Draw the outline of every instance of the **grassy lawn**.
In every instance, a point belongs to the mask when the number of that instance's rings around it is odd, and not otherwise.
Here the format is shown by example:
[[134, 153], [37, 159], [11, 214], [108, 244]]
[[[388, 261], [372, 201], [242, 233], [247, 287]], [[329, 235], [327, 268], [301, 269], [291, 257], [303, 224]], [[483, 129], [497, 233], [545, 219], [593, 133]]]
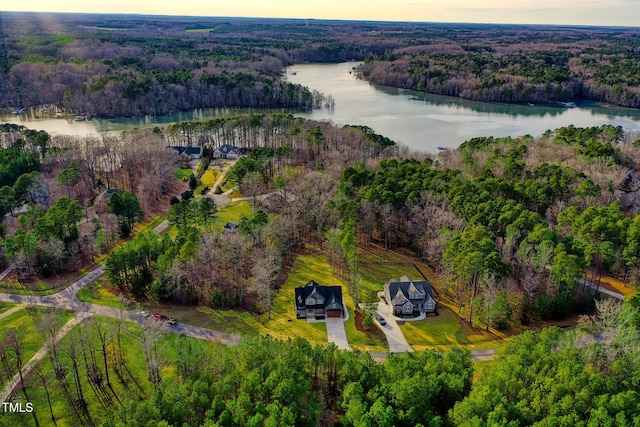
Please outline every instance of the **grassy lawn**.
[[[36, 320], [40, 314], [44, 313], [46, 309], [41, 307], [31, 307], [28, 309], [22, 309], [0, 320], [0, 331], [6, 331], [10, 329], [15, 329], [20, 334], [24, 334], [22, 352], [22, 360], [24, 365], [41, 348], [44, 343], [43, 339], [36, 327]], [[66, 323], [72, 317], [73, 313], [68, 311], [59, 311], [56, 317], [60, 319], [61, 322]], [[2, 381], [3, 388], [7, 381]]]
[[[106, 388], [107, 393], [112, 397], [132, 394], [139, 398], [148, 398], [154, 390], [147, 378], [148, 374], [146, 360], [143, 348], [136, 338], [140, 332], [140, 328], [137, 324], [126, 323], [121, 337], [126, 359], [126, 368], [123, 372], [122, 378], [118, 378], [113, 369], [108, 370], [112, 389]], [[53, 378], [53, 370], [49, 360], [46, 356], [40, 364], [45, 374], [49, 379], [47, 387], [50, 394], [57, 427], [74, 427], [81, 424], [72, 415], [61, 389]], [[174, 367], [177, 357], [178, 335], [169, 333], [161, 337], [158, 343], [158, 352], [162, 362], [161, 375], [164, 381], [174, 379], [177, 374]], [[27, 380], [29, 399], [33, 406], [40, 426], [53, 425], [45, 391], [36, 379], [32, 377]], [[79, 360], [81, 384], [84, 396], [87, 401], [90, 414], [95, 423], [110, 417], [111, 407], [102, 405], [93, 389], [87, 380], [81, 354]], [[0, 425], [15, 426], [35, 425], [32, 414], [6, 413], [0, 416]], [[99, 341], [92, 327], [85, 323], [75, 327], [70, 334], [88, 332], [90, 340], [99, 348]], [[61, 351], [61, 360], [70, 369], [67, 377], [73, 396], [76, 392], [69, 358], [66, 352]], [[95, 320], [103, 323], [106, 330], [115, 320], [96, 316]], [[219, 345], [214, 343], [206, 343], [212, 350], [211, 355], [213, 358]], [[61, 341], [61, 348], [65, 348], [69, 339], [69, 334]], [[101, 358], [97, 360], [99, 369], [104, 373], [104, 368]], [[116, 401], [115, 406], [119, 406]]]
[[242, 201], [238, 202], [232, 203], [222, 207], [218, 212], [218, 217], [215, 223], [214, 227], [219, 230], [221, 230], [227, 222], [239, 222], [242, 216], [246, 215], [250, 215], [252, 212], [252, 203], [248, 201]]
[[[147, 380], [147, 367], [143, 349], [130, 333], [139, 330], [137, 325], [127, 324], [126, 331], [122, 335], [122, 344], [125, 350], [126, 364], [128, 370], [123, 370], [124, 374], [121, 381], [111, 369], [109, 373], [113, 392], [116, 396], [120, 396], [131, 393], [141, 397], [150, 395], [152, 387]], [[46, 356], [40, 364], [45, 375], [49, 377], [48, 390], [51, 396], [53, 411], [56, 417], [56, 422], [59, 427], [67, 426], [71, 427], [81, 425], [71, 414], [62, 392], [56, 381], [52, 379], [54, 374], [49, 360]], [[30, 400], [33, 404], [40, 426], [52, 425], [49, 407], [44, 389], [35, 378], [31, 377], [27, 385]], [[81, 384], [84, 396], [87, 401], [90, 413], [94, 420], [107, 419], [112, 409], [101, 404], [87, 379], [82, 357], [80, 354], [79, 359]], [[10, 425], [34, 425], [33, 419], [30, 414], [8, 414], [3, 414], [3, 421]], [[70, 334], [88, 331], [94, 345], [98, 346], [99, 341], [93, 330], [85, 323], [74, 327]], [[75, 392], [75, 385], [68, 355], [63, 351], [60, 358], [69, 370], [67, 378], [73, 394]], [[69, 339], [69, 334], [61, 340], [61, 348], [65, 348]], [[114, 321], [111, 319], [96, 317], [99, 321], [107, 323]], [[159, 346], [162, 352], [166, 348], [163, 337]], [[98, 359], [98, 367], [103, 371], [102, 359]], [[169, 378], [171, 372], [166, 372]]]
[[387, 345], [379, 337], [358, 331], [355, 324], [355, 308], [353, 300], [349, 294], [346, 285], [343, 280], [333, 274], [325, 253], [312, 252], [307, 254], [300, 255], [296, 260], [290, 272], [287, 280], [279, 292], [274, 302], [274, 306], [270, 321], [265, 314], [261, 317], [264, 328], [261, 333], [267, 333], [274, 337], [283, 338], [304, 337], [314, 344], [327, 344], [327, 338], [326, 327], [324, 323], [309, 323], [302, 319], [298, 321], [294, 312], [294, 287], [303, 286], [312, 279], [322, 285], [339, 285], [343, 287], [343, 299], [349, 313], [349, 318], [345, 323], [345, 327], [350, 346], [355, 349], [371, 351], [386, 351]]
[[429, 266], [416, 257], [407, 252], [386, 251], [380, 247], [371, 245], [365, 248], [359, 248], [358, 255], [358, 262], [362, 293], [361, 296], [365, 302], [373, 302], [377, 301], [376, 292], [383, 290], [383, 286], [392, 278], [398, 279], [405, 274], [415, 280], [423, 280], [423, 278], [416, 268], [415, 265], [426, 275], [428, 279], [434, 286], [437, 290], [439, 283], [436, 276]]
[[14, 307], [16, 305], [11, 303], [0, 302], [0, 313], [2, 313]]
[[181, 180], [188, 180], [191, 175], [194, 171], [190, 168], [185, 169], [181, 168], [177, 167], [179, 168], [176, 168], [175, 173], [176, 178], [180, 179]]
[[80, 290], [77, 294], [77, 297], [80, 301], [114, 307], [119, 307], [119, 294], [116, 289], [111, 288], [106, 277], [102, 276], [101, 278], [94, 281]]
[[459, 346], [471, 350], [480, 349], [495, 348], [500, 346], [501, 341], [494, 336], [478, 329], [472, 329], [463, 321], [456, 316], [450, 308], [440, 304], [438, 310], [440, 316], [432, 316], [420, 321], [412, 322], [406, 322], [400, 327], [408, 342], [416, 351], [422, 351], [430, 349], [447, 350], [454, 346]]
[[66, 278], [63, 280], [48, 280], [49, 284], [39, 280], [29, 283], [23, 283], [11, 278], [7, 278], [0, 283], [0, 292], [12, 293], [22, 295], [50, 295], [59, 291], [75, 281], [78, 278], [82, 275], [78, 275], [70, 278]]
[[200, 178], [200, 184], [194, 191], [194, 195], [197, 197], [201, 196], [201, 191], [206, 187], [213, 190], [213, 186], [221, 171], [216, 169], [208, 168]]

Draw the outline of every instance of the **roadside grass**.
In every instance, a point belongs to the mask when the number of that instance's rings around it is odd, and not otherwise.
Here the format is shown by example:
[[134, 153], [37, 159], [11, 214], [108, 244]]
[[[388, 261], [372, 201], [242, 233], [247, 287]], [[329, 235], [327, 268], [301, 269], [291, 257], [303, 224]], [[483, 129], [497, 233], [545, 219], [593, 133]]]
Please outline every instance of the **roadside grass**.
[[624, 296], [630, 296], [636, 294], [636, 289], [633, 287], [627, 285], [622, 281], [610, 276], [603, 276], [600, 281], [605, 284], [605, 287], [609, 288], [614, 291], [619, 293]]
[[439, 316], [430, 316], [423, 320], [412, 322], [405, 322], [400, 328], [404, 335], [407, 341], [415, 351], [423, 351], [432, 349], [441, 350], [449, 350], [455, 346], [471, 350], [494, 348], [499, 347], [503, 341], [490, 334], [480, 330], [471, 328], [465, 322], [455, 315], [449, 307], [440, 304], [438, 308]]
[[475, 383], [478, 379], [484, 375], [485, 370], [489, 368], [493, 365], [493, 361], [491, 360], [487, 360], [489, 361], [475, 361], [473, 362], [474, 372], [473, 382]]
[[[111, 368], [109, 373], [112, 390], [112, 395], [121, 396], [132, 394], [140, 398], [149, 396], [153, 389], [147, 378], [147, 369], [146, 360], [143, 349], [133, 335], [139, 333], [140, 329], [138, 325], [126, 323], [125, 331], [122, 335], [122, 345], [125, 350], [126, 366], [121, 382]], [[47, 387], [50, 395], [57, 426], [62, 427], [66, 426], [70, 427], [83, 424], [73, 416], [68, 408], [68, 404], [59, 385], [54, 379], [53, 369], [49, 358], [45, 357], [39, 364], [45, 375], [49, 378]], [[51, 416], [46, 394], [38, 379], [31, 375], [27, 381], [29, 399], [33, 406], [40, 425], [52, 425]], [[82, 350], [78, 349], [80, 353], [79, 358], [81, 385], [91, 416], [95, 420], [108, 419], [110, 413], [113, 409], [107, 405], [103, 406], [97, 396], [92, 386], [88, 383], [83, 364]], [[60, 342], [60, 348], [65, 349], [68, 345], [70, 334], [88, 332], [91, 342], [98, 348], [99, 342], [96, 334], [86, 322], [75, 326]], [[34, 425], [31, 415], [19, 413], [5, 413], [3, 416], [8, 425]], [[73, 396], [76, 391], [69, 357], [66, 351], [60, 351], [61, 359], [69, 371], [67, 378]], [[107, 318], [96, 316], [96, 321], [104, 322], [105, 326], [115, 320]], [[97, 366], [104, 372], [103, 360], [98, 357]], [[166, 347], [163, 337], [159, 344], [160, 351], [164, 351]], [[169, 378], [170, 372], [161, 371]], [[104, 387], [108, 392], [110, 387]]]
[[[141, 334], [141, 326], [126, 321], [122, 337], [122, 345], [125, 350], [126, 367], [120, 380], [111, 367], [109, 371], [111, 389], [105, 385], [106, 392], [114, 401], [114, 405], [102, 404], [94, 389], [88, 382], [82, 355], [79, 356], [81, 386], [92, 418], [98, 422], [109, 419], [114, 407], [118, 407], [117, 398], [133, 395], [137, 399], [148, 398], [153, 392], [153, 388], [148, 379], [147, 363], [143, 348], [138, 338]], [[59, 384], [54, 379], [53, 369], [47, 356], [40, 363], [43, 373], [49, 378], [47, 386], [51, 399], [57, 427], [73, 427], [84, 424], [73, 416]], [[177, 347], [180, 343], [177, 334], [165, 333], [158, 342], [157, 349], [162, 363], [161, 376], [163, 381], [176, 379], [177, 374], [175, 364], [178, 357]], [[53, 425], [45, 391], [36, 378], [32, 375], [27, 378], [27, 389], [30, 401], [33, 405], [40, 426]], [[32, 415], [21, 413], [4, 413], [0, 419], [0, 425], [15, 426], [35, 425]], [[94, 346], [99, 347], [99, 340], [93, 328], [86, 322], [76, 325], [70, 334], [87, 332], [90, 339]], [[73, 397], [76, 390], [69, 358], [67, 352], [61, 351], [61, 359], [68, 369], [67, 380]], [[114, 319], [96, 316], [93, 320], [103, 323], [105, 328], [114, 323]], [[212, 359], [222, 346], [214, 343], [205, 342], [211, 350], [210, 355]], [[60, 343], [61, 348], [66, 348], [69, 339], [69, 333]], [[104, 373], [104, 366], [100, 356], [97, 361], [98, 368]], [[22, 393], [15, 393], [17, 397], [23, 398]], [[187, 340], [198, 340], [188, 336]]]
[[54, 294], [61, 290], [75, 281], [75, 279], [69, 279], [67, 278], [63, 281], [53, 281], [49, 283], [46, 283], [40, 280], [28, 283], [22, 283], [14, 278], [8, 277], [0, 283], [0, 292], [22, 295], [49, 295]]
[[[44, 314], [49, 309], [42, 307], [29, 307], [17, 311], [0, 320], [0, 331], [6, 331], [14, 328], [20, 334], [24, 334], [22, 342], [22, 360], [24, 366], [33, 356], [44, 344], [44, 340], [42, 336], [38, 331], [36, 327], [36, 320], [39, 316]], [[64, 324], [72, 317], [73, 313], [69, 311], [55, 310], [56, 318]], [[3, 388], [8, 383], [4, 377], [1, 384]], [[12, 372], [11, 376], [15, 375], [17, 372]]]
[[119, 298], [119, 293], [114, 289], [110, 287], [106, 276], [102, 276], [102, 277], [92, 282], [80, 290], [76, 295], [79, 300], [84, 302], [98, 304], [118, 308], [120, 307]]
[[0, 314], [16, 306], [15, 305], [15, 304], [10, 303], [0, 302]]
[[218, 176], [222, 172], [214, 168], [208, 168], [203, 174], [200, 178], [200, 183], [194, 191], [194, 197], [201, 197], [202, 190], [206, 187], [210, 189], [210, 190], [214, 190], [214, 185]]

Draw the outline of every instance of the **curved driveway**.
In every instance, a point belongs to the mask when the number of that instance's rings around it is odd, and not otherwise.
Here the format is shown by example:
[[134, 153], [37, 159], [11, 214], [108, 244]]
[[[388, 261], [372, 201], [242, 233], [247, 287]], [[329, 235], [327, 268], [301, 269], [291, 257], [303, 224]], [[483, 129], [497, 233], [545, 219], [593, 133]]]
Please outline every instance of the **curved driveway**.
[[384, 302], [380, 301], [378, 304], [378, 313], [384, 317], [386, 321], [386, 325], [380, 325], [376, 319], [376, 322], [385, 335], [389, 344], [389, 352], [395, 354], [414, 351], [408, 343], [394, 317], [390, 306]]

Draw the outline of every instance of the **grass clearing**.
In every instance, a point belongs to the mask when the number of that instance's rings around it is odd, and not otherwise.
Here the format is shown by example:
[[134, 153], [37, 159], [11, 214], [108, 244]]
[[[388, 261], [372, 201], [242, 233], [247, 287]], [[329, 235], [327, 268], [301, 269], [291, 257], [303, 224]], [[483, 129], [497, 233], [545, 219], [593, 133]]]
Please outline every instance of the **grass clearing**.
[[193, 173], [193, 169], [189, 168], [184, 169], [179, 167], [175, 169], [175, 176], [177, 179], [185, 181], [189, 179], [189, 178]]
[[217, 219], [214, 225], [218, 230], [222, 230], [222, 229], [227, 222], [239, 222], [242, 217], [243, 216], [252, 214], [252, 206], [251, 202], [247, 201], [242, 201], [238, 202], [234, 202], [220, 208]]
[[448, 350], [455, 346], [459, 346], [471, 350], [495, 348], [500, 346], [500, 341], [495, 336], [480, 330], [472, 328], [457, 316], [453, 312], [449, 307], [439, 304], [438, 311], [440, 316], [430, 316], [423, 320], [412, 322], [406, 322], [400, 327], [408, 343], [413, 347], [415, 351], [423, 351], [433, 349], [442, 350]]
[[436, 275], [429, 266], [407, 251], [391, 251], [385, 250], [375, 245], [371, 245], [365, 248], [360, 247], [358, 253], [358, 269], [361, 281], [361, 285], [362, 293], [361, 298], [366, 302], [377, 302], [376, 293], [383, 290], [383, 286], [392, 278], [399, 279], [402, 275], [407, 275], [415, 280], [423, 280], [422, 274], [416, 269], [416, 265], [420, 270], [434, 286], [437, 289], [439, 282]]
[[104, 276], [92, 282], [83, 288], [77, 293], [77, 297], [80, 301], [103, 305], [116, 308], [120, 307], [119, 298], [119, 293], [116, 289], [109, 286], [108, 279]]
[[266, 315], [262, 315], [263, 332], [278, 338], [290, 338], [299, 337], [306, 338], [313, 344], [327, 344], [328, 340], [325, 322], [310, 323], [303, 319], [297, 319], [294, 310], [294, 288], [305, 285], [308, 281], [313, 279], [320, 284], [330, 286], [340, 285], [343, 289], [343, 301], [349, 313], [349, 318], [345, 323], [345, 328], [350, 346], [355, 349], [366, 351], [383, 351], [387, 350], [386, 343], [373, 335], [364, 333], [358, 330], [355, 323], [355, 306], [344, 281], [333, 274], [325, 253], [314, 251], [297, 257], [287, 279], [274, 301], [274, 305], [270, 320]]
[[[16, 330], [20, 334], [24, 334], [22, 340], [22, 361], [25, 365], [44, 344], [44, 339], [37, 329], [36, 324], [38, 318], [45, 313], [48, 309], [41, 307], [29, 307], [17, 311], [0, 320], [0, 331], [6, 331], [12, 329]], [[55, 310], [56, 316], [63, 325], [72, 317], [73, 313], [69, 311], [65, 311]], [[7, 382], [3, 380], [1, 384], [3, 388]], [[10, 373], [13, 375], [18, 371]]]
[[2, 313], [16, 306], [15, 305], [15, 304], [10, 303], [0, 302], [0, 313]]
[[[133, 336], [141, 330], [137, 325], [126, 323], [125, 331], [122, 335], [122, 345], [125, 350], [126, 364], [127, 369], [123, 371], [122, 382], [116, 375], [111, 368], [109, 374], [114, 395], [121, 396], [131, 393], [139, 397], [148, 397], [152, 391], [152, 387], [147, 380], [147, 372], [146, 359], [142, 348]], [[58, 382], [53, 379], [54, 375], [52, 366], [49, 358], [45, 357], [40, 364], [45, 375], [49, 378], [47, 387], [50, 394], [57, 427], [83, 425], [71, 413]], [[52, 425], [50, 412], [45, 391], [37, 379], [32, 376], [27, 381], [29, 399], [33, 405], [40, 426]], [[78, 345], [81, 384], [84, 396], [88, 404], [90, 413], [94, 420], [108, 419], [111, 408], [103, 406], [98, 399], [94, 390], [88, 382], [83, 363], [82, 351]], [[87, 321], [75, 326], [69, 334], [62, 339], [60, 345], [61, 349], [67, 348], [70, 335], [88, 332], [90, 338], [96, 347], [100, 344], [97, 337]], [[17, 413], [5, 413], [2, 420], [9, 425], [34, 425], [32, 415]], [[74, 396], [76, 391], [69, 357], [67, 352], [61, 351], [61, 361], [68, 367], [67, 380]], [[114, 323], [113, 319], [96, 316], [96, 320], [105, 324]], [[98, 359], [97, 366], [104, 372], [102, 360]]]

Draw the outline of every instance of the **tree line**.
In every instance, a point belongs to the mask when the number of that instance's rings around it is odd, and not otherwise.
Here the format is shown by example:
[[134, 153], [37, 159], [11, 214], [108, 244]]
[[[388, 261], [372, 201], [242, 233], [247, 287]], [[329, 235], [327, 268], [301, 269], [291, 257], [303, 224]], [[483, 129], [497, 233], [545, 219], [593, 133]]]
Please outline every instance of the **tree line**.
[[52, 17], [53, 26], [35, 15], [4, 13], [4, 36], [0, 59], [0, 76], [5, 84], [0, 89], [0, 105], [4, 107], [52, 105], [80, 113], [107, 117], [122, 116], [163, 115], [198, 108], [258, 107], [306, 110], [332, 104], [329, 97], [286, 81], [281, 74], [284, 67], [301, 62], [323, 62], [364, 61], [355, 74], [378, 84], [485, 101], [520, 103], [552, 102], [580, 98], [638, 108], [636, 29], [538, 27], [532, 26], [349, 22], [212, 18], [151, 18], [65, 15]]
[[635, 206], [629, 196], [637, 190], [629, 181], [635, 182], [636, 153], [633, 142], [626, 139], [620, 127], [605, 126], [582, 129], [571, 126], [546, 133], [540, 138], [475, 138], [462, 144], [458, 150], [441, 154], [438, 159], [385, 159], [373, 164], [357, 164], [343, 170], [338, 193], [341, 218], [338, 238], [335, 243], [346, 257], [357, 259], [357, 244], [378, 243], [386, 248], [411, 246], [446, 277], [443, 294], [455, 302], [468, 321], [501, 328], [535, 319], [556, 319], [593, 309], [594, 291], [586, 283], [599, 284], [603, 273], [613, 274], [632, 284], [638, 280]]
[[0, 381], [20, 372], [22, 380], [15, 393], [16, 401], [34, 403], [33, 414], [5, 413], [2, 419], [22, 425], [45, 425], [70, 422], [77, 426], [134, 424], [139, 425], [292, 426], [296, 425], [317, 426], [479, 426], [501, 424], [536, 425], [571, 422], [623, 426], [637, 423], [640, 418], [638, 403], [638, 298], [624, 305], [610, 301], [598, 303], [595, 312], [582, 318], [574, 331], [548, 328], [539, 333], [528, 331], [512, 338], [497, 354], [493, 364], [475, 370], [469, 350], [455, 348], [446, 352], [430, 351], [392, 355], [380, 364], [368, 352], [339, 350], [334, 346], [312, 346], [302, 337], [284, 341], [262, 336], [245, 336], [237, 348], [214, 344], [180, 335], [161, 333], [149, 319], [136, 326], [123, 321], [121, 309], [114, 309], [115, 319], [96, 318], [85, 320], [58, 343], [55, 339], [67, 315], [47, 309], [27, 309], [48, 351], [46, 356], [28, 375], [21, 358], [27, 349], [24, 330], [10, 329], [3, 331], [0, 349]]

